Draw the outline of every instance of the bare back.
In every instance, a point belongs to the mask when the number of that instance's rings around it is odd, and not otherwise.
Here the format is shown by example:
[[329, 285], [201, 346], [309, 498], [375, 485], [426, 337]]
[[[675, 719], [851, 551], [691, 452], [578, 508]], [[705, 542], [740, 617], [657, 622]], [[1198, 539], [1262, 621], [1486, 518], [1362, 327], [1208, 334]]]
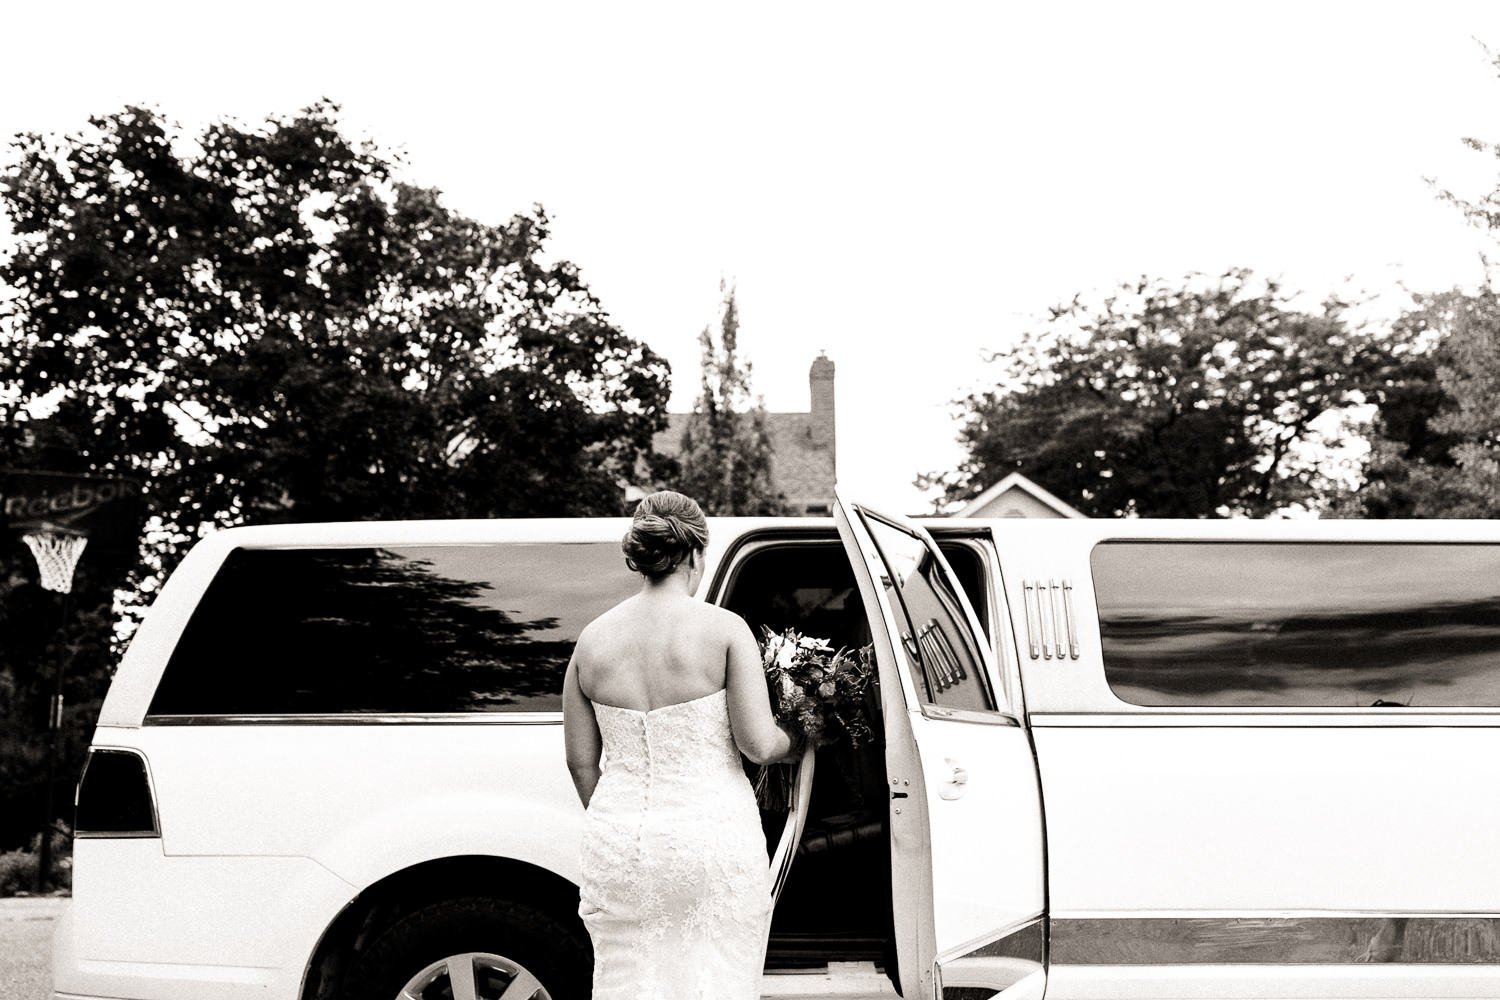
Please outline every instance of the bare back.
[[581, 691], [593, 702], [644, 712], [704, 697], [726, 687], [726, 674], [733, 627], [744, 628], [743, 622], [731, 613], [685, 596], [642, 594], [624, 601], [591, 623], [581, 634], [574, 655]]
[[594, 704], [644, 713], [705, 698], [725, 690], [733, 738], [741, 753], [760, 764], [782, 758], [793, 749], [793, 739], [778, 726], [772, 712], [758, 647], [746, 622], [733, 612], [692, 599], [692, 585], [677, 589], [647, 584], [641, 591], [591, 622], [581, 633], [564, 678], [563, 703], [566, 758], [582, 803], [587, 806], [599, 777], [603, 746]]

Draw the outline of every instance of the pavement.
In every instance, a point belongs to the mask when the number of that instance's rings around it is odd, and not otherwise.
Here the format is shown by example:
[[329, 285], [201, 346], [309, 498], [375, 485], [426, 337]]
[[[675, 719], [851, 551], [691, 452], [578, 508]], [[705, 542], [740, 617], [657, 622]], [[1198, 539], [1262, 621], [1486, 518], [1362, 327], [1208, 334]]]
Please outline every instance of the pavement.
[[8, 1000], [51, 1000], [51, 938], [59, 917], [70, 901], [67, 897], [0, 897], [0, 996]]

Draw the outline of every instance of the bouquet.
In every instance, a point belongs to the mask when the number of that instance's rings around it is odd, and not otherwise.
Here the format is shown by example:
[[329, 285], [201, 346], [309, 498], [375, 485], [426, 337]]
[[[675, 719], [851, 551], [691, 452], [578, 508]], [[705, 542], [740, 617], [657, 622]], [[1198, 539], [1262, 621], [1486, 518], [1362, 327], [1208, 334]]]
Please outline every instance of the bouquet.
[[813, 746], [827, 745], [846, 735], [855, 747], [871, 735], [865, 709], [865, 694], [875, 670], [873, 646], [835, 651], [826, 641], [804, 636], [791, 628], [779, 634], [762, 625], [765, 638], [762, 650], [762, 661], [772, 699], [772, 709], [778, 721], [802, 735]]
[[[832, 744], [846, 737], [851, 747], [872, 735], [867, 715], [865, 695], [875, 671], [873, 646], [835, 651], [825, 640], [808, 637], [790, 629], [778, 634], [765, 626], [762, 661], [771, 697], [773, 713], [780, 723], [803, 737], [808, 748]], [[780, 763], [763, 766], [753, 783], [757, 801], [762, 809], [772, 812], [786, 812], [790, 804], [793, 764]], [[801, 766], [812, 766], [810, 753]]]

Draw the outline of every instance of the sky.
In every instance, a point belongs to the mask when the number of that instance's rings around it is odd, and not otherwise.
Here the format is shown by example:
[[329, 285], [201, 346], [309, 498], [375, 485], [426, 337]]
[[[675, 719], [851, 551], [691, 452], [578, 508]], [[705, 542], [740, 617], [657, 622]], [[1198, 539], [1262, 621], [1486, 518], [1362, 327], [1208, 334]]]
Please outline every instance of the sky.
[[821, 350], [837, 363], [838, 479], [848, 496], [909, 513], [931, 509], [913, 479], [960, 463], [956, 401], [999, 376], [984, 359], [1041, 326], [1048, 306], [1128, 280], [1248, 267], [1318, 301], [1333, 292], [1377, 294], [1374, 310], [1398, 313], [1407, 293], [1476, 285], [1490, 240], [1434, 195], [1442, 187], [1472, 198], [1495, 189], [1500, 162], [1463, 146], [1463, 136], [1500, 141], [1500, 77], [1480, 43], [1500, 48], [1500, 4], [1492, 3], [814, 3], [428, 3], [398, 7], [319, 2], [212, 5], [141, 0], [133, 4], [8, 5], [0, 132], [69, 132], [128, 103], [153, 106], [191, 133], [219, 117], [253, 124], [328, 97], [341, 105], [344, 130], [404, 153], [406, 180], [441, 189], [451, 209], [493, 224], [540, 202], [554, 220], [551, 253], [574, 262], [619, 325], [672, 362], [675, 411], [689, 411], [697, 391], [699, 330], [717, 318], [721, 279], [737, 285], [742, 351], [754, 365], [754, 388], [773, 412], [808, 409], [807, 368]]

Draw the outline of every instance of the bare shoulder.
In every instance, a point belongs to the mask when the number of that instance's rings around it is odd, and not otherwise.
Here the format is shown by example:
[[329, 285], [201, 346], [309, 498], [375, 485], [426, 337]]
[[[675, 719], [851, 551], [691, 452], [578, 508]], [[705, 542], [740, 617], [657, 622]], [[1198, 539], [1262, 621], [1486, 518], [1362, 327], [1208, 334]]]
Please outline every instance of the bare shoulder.
[[728, 642], [747, 636], [753, 636], [745, 619], [736, 613], [715, 605], [705, 603], [701, 605], [701, 620], [718, 636]]
[[633, 598], [629, 598], [605, 611], [584, 626], [577, 641], [581, 644], [607, 636], [619, 628], [631, 613], [630, 608]]

